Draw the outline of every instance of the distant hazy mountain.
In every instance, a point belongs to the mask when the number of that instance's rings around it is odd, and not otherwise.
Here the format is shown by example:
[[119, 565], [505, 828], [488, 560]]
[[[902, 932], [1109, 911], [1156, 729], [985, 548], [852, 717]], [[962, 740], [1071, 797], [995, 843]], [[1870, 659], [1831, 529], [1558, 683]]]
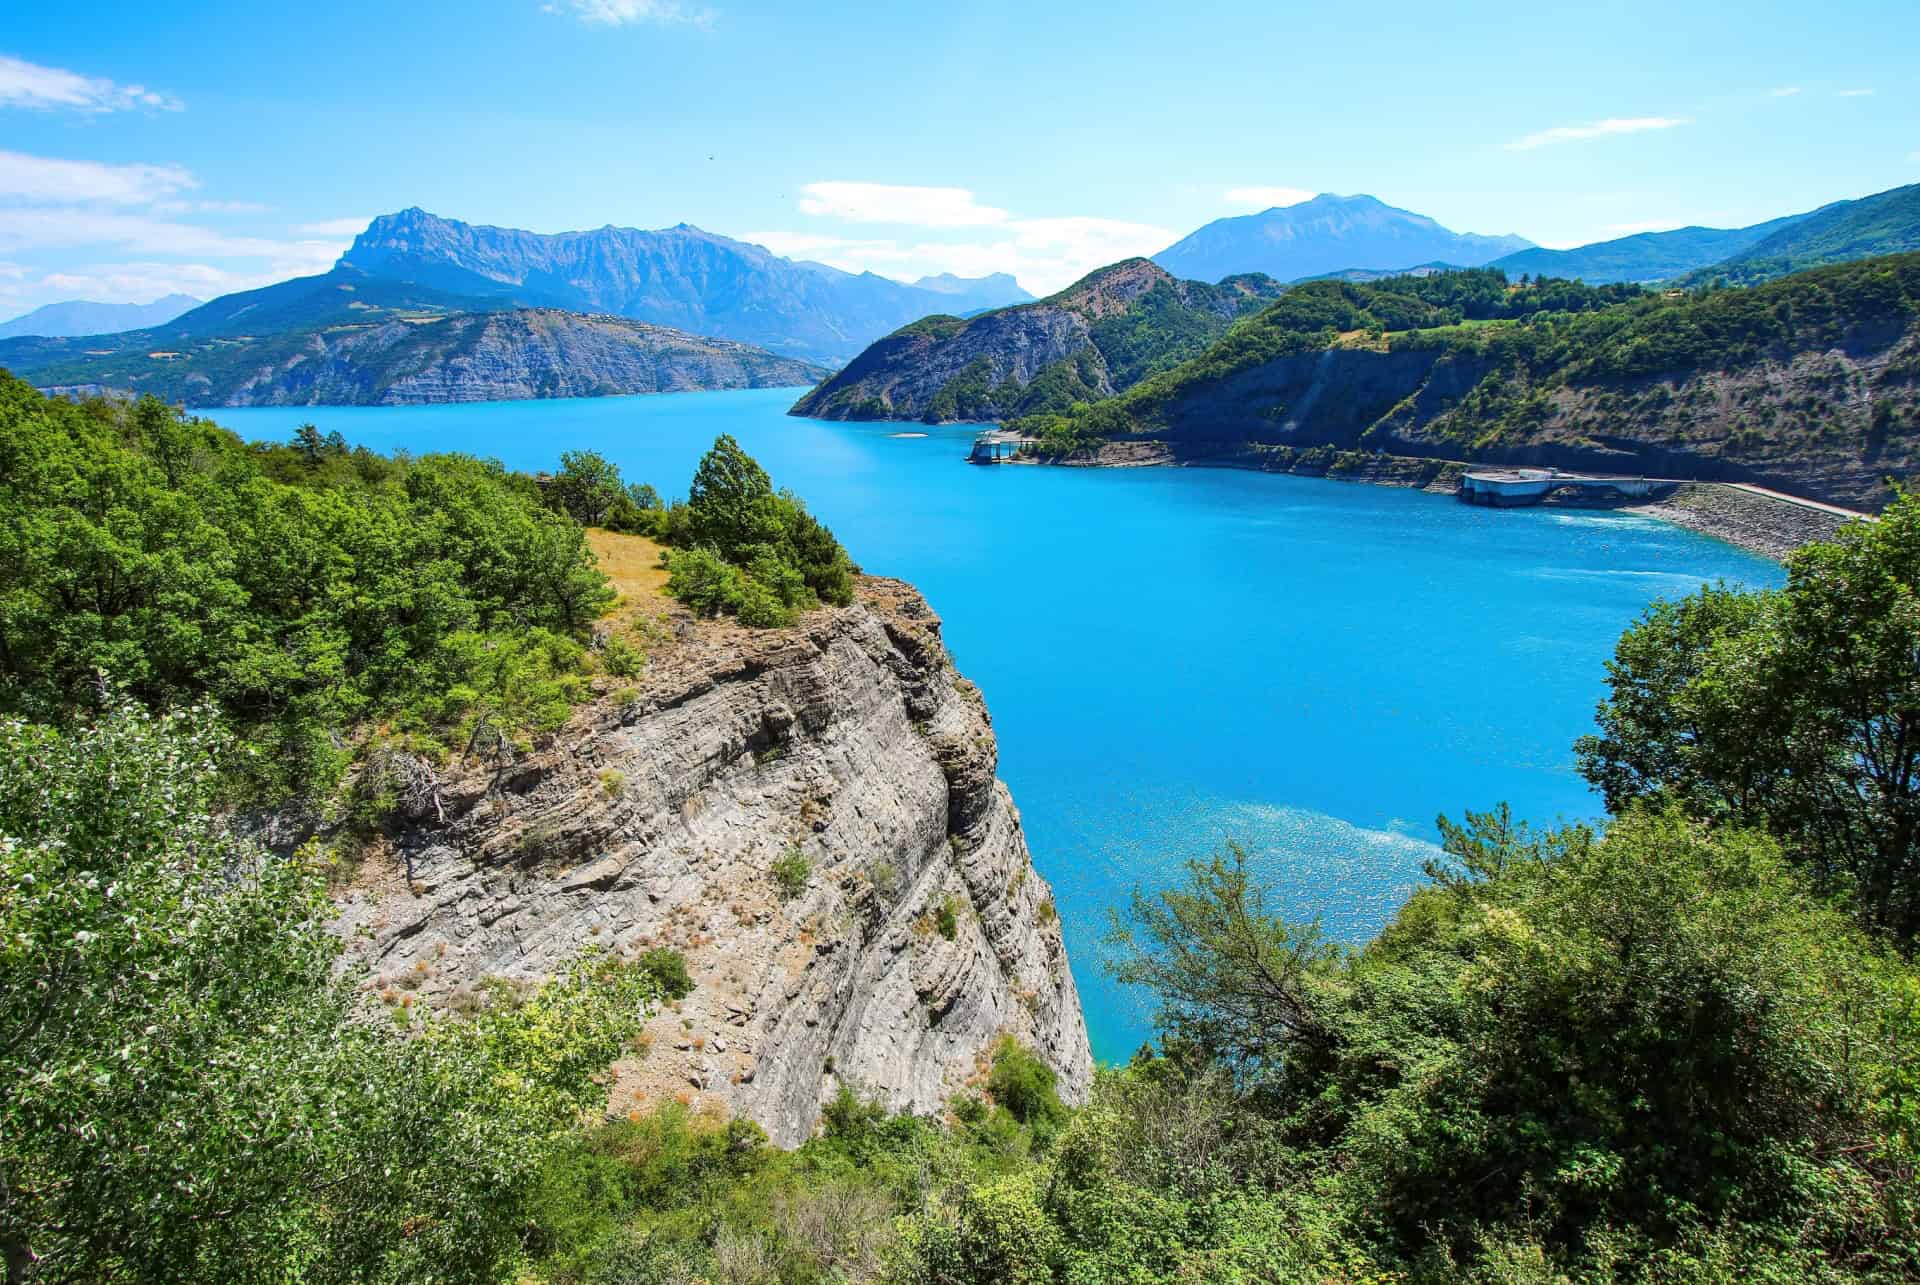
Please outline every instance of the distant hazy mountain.
[[797, 403], [792, 414], [843, 420], [988, 420], [1051, 411], [1102, 400], [1194, 355], [1225, 333], [1235, 319], [1272, 301], [1282, 290], [1271, 278], [1249, 274], [1214, 284], [1177, 280], [1149, 260], [1136, 258], [1103, 268], [1047, 299], [994, 310], [966, 320], [951, 316], [929, 316], [882, 339]]
[[1751, 285], [1822, 265], [1920, 249], [1920, 183], [1858, 199], [1832, 203], [1799, 218], [1781, 221], [1783, 226], [1721, 261], [1698, 269], [1687, 277], [1687, 284], [1700, 284], [1720, 278], [1733, 285]]
[[1305, 202], [1249, 215], [1215, 220], [1152, 257], [1175, 276], [1212, 282], [1237, 273], [1258, 272], [1287, 282], [1351, 269], [1390, 270], [1432, 264], [1474, 267], [1533, 244], [1522, 237], [1454, 233], [1425, 216], [1392, 207], [1372, 197], [1323, 194]]
[[939, 294], [948, 300], [948, 311], [958, 315], [1030, 301], [1034, 298], [1011, 274], [997, 273], [978, 278], [962, 278], [949, 272], [933, 276], [924, 276], [912, 284], [917, 288]]
[[1494, 260], [1490, 266], [1501, 268], [1512, 279], [1524, 274], [1584, 280], [1590, 284], [1663, 281], [1736, 255], [1773, 233], [1807, 216], [1794, 215], [1738, 229], [1684, 228], [1664, 232], [1642, 233], [1565, 250], [1532, 248]]
[[[609, 313], [704, 334], [726, 337], [809, 359], [843, 361], [880, 336], [920, 317], [953, 310], [956, 294], [899, 283], [870, 273], [853, 274], [824, 265], [781, 258], [762, 248], [685, 225], [654, 231], [612, 227], [551, 235], [464, 223], [413, 209], [375, 219], [340, 261], [373, 276], [410, 282], [459, 295], [504, 298], [516, 304]], [[1008, 277], [999, 301], [1028, 297]], [[993, 294], [990, 287], [958, 281], [975, 299]]]
[[0, 325], [0, 338], [23, 336], [58, 337], [101, 334], [132, 330], [163, 324], [199, 305], [202, 301], [184, 294], [170, 294], [147, 304], [115, 304], [81, 300], [48, 304]]

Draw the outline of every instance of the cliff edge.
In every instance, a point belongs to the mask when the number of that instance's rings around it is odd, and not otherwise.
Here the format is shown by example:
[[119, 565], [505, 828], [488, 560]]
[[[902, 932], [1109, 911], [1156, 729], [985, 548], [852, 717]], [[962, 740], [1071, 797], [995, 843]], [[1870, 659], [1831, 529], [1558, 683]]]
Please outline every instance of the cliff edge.
[[792, 629], [757, 632], [676, 612], [642, 679], [596, 700], [536, 749], [446, 773], [433, 790], [413, 793], [392, 849], [369, 860], [341, 898], [340, 928], [372, 971], [370, 987], [458, 1005], [484, 979], [542, 976], [586, 944], [629, 953], [665, 945], [685, 955], [694, 991], [655, 1017], [633, 1055], [615, 1066], [614, 1111], [645, 1110], [669, 1098], [753, 1118], [782, 1146], [803, 1140], [842, 1083], [900, 1110], [930, 1113], [985, 1071], [997, 1041], [1011, 1035], [1055, 1067], [1064, 1100], [1083, 1101], [1093, 1073], [1087, 1033], [1048, 884], [1033, 870], [1018, 811], [996, 774], [997, 746], [980, 692], [953, 669], [934, 613], [908, 584], [868, 577], [851, 607], [812, 612]]

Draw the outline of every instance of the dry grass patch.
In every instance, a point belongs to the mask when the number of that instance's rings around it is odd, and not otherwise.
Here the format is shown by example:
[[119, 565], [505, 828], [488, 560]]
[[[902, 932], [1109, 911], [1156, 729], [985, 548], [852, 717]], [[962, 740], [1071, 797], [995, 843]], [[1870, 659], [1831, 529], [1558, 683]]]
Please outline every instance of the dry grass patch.
[[585, 534], [602, 570], [622, 598], [622, 605], [647, 606], [653, 601], [669, 601], [664, 589], [669, 573], [659, 564], [663, 548], [648, 537], [589, 528]]

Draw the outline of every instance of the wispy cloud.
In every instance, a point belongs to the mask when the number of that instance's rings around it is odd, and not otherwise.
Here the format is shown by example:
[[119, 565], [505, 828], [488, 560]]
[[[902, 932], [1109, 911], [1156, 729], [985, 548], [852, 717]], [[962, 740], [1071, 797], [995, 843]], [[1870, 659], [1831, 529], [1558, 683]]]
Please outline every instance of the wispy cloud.
[[158, 212], [170, 214], [207, 213], [237, 215], [268, 213], [272, 207], [261, 202], [217, 200], [162, 200], [154, 203], [152, 208]]
[[71, 110], [92, 113], [137, 109], [180, 111], [184, 105], [175, 97], [134, 84], [122, 85], [109, 79], [88, 76], [68, 70], [35, 64], [15, 57], [0, 54], [0, 107], [19, 107], [43, 110]]
[[1309, 189], [1284, 186], [1248, 186], [1229, 189], [1223, 194], [1226, 202], [1232, 205], [1263, 209], [1291, 206], [1311, 199], [1317, 194]]
[[897, 236], [780, 230], [752, 233], [746, 238], [780, 254], [813, 259], [850, 271], [870, 271], [904, 280], [943, 271], [971, 277], [994, 272], [1010, 272], [1029, 288], [1043, 293], [1067, 284], [1094, 269], [1122, 259], [1155, 252], [1176, 239], [1176, 233], [1159, 226], [1091, 216], [1026, 217], [980, 202], [970, 189], [824, 181], [802, 187], [801, 213], [854, 225], [890, 225], [903, 231]]
[[125, 164], [119, 165], [45, 157], [0, 150], [0, 199], [30, 202], [90, 201], [121, 205], [146, 205], [199, 186], [192, 173], [176, 165]]
[[1836, 91], [1836, 96], [1844, 98], [1851, 98], [1871, 96], [1876, 92], [1871, 88], [1851, 88]]
[[1005, 223], [1011, 217], [1006, 210], [978, 204], [972, 191], [957, 187], [917, 186], [856, 182], [824, 181], [805, 184], [799, 206], [801, 213], [862, 223], [902, 224], [936, 228], [976, 227]]
[[369, 217], [347, 217], [306, 223], [297, 226], [293, 229], [298, 235], [318, 237], [355, 237], [366, 228], [373, 219]]
[[1770, 96], [1777, 98], [1784, 98], [1799, 95], [1802, 91], [1800, 86], [1787, 86], [1774, 89], [1770, 91]]
[[325, 258], [329, 264], [345, 247], [340, 239], [306, 238], [288, 241], [265, 237], [233, 235], [202, 226], [148, 215], [80, 206], [0, 208], [0, 252], [37, 251], [111, 245], [140, 255], [176, 255], [186, 257], [226, 257], [309, 263]]
[[714, 10], [701, 6], [684, 4], [676, 0], [563, 0], [551, 0], [542, 8], [549, 13], [571, 12], [583, 22], [593, 25], [618, 26], [648, 23], [667, 25], [680, 24], [710, 26], [716, 16]]
[[1688, 118], [1668, 117], [1637, 117], [1633, 118], [1610, 118], [1583, 124], [1562, 126], [1541, 130], [1505, 144], [1507, 150], [1530, 150], [1545, 146], [1615, 136], [1670, 129], [1689, 123]]

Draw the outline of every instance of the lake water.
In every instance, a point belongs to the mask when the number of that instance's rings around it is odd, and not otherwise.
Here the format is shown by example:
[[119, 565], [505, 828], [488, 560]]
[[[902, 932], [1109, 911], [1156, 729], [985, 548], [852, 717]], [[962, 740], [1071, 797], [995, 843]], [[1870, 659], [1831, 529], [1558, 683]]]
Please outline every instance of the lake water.
[[1669, 525], [1624, 514], [1485, 510], [1413, 491], [1224, 470], [980, 468], [961, 463], [973, 430], [839, 424], [785, 417], [797, 389], [410, 408], [277, 408], [209, 412], [248, 438], [285, 439], [304, 421], [381, 451], [470, 451], [525, 470], [552, 469], [562, 449], [595, 449], [669, 496], [680, 494], [715, 435], [728, 432], [835, 530], [864, 569], [913, 581], [941, 615], [959, 668], [983, 687], [1000, 736], [1001, 770], [1022, 810], [1037, 867], [1054, 885], [1097, 1056], [1123, 1061], [1150, 1031], [1144, 1000], [1109, 981], [1101, 966], [1108, 913], [1134, 888], [1162, 886], [1230, 837], [1246, 845], [1294, 912], [1320, 915], [1335, 935], [1360, 941], [1390, 916], [1434, 851], [1434, 817], [1506, 801], [1535, 821], [1594, 817], [1599, 806], [1572, 768], [1571, 741], [1589, 728], [1614, 639], [1650, 601], [1720, 579], [1756, 586], [1781, 582], [1776, 565]]

